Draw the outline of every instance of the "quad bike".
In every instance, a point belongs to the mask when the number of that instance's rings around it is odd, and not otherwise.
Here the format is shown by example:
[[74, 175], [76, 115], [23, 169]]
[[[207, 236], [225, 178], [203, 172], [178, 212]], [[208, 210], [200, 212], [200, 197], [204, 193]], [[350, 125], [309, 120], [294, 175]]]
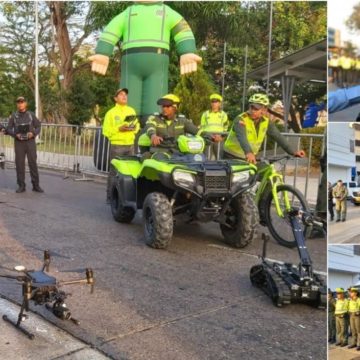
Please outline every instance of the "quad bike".
[[258, 220], [257, 209], [249, 189], [256, 183], [256, 167], [240, 160], [207, 161], [202, 153], [204, 149], [204, 140], [198, 136], [182, 135], [176, 140], [172, 138], [166, 138], [154, 153], [146, 153], [141, 156], [122, 156], [112, 160], [111, 165], [116, 171], [112, 180], [111, 191], [111, 210], [115, 220], [122, 223], [130, 223], [138, 210], [142, 209], [145, 239], [146, 244], [154, 248], [166, 248], [172, 239], [174, 221], [177, 215], [186, 214], [189, 222], [195, 220], [203, 222], [213, 221], [219, 223], [224, 242], [234, 247], [241, 248], [249, 244], [253, 238]]
[[320, 218], [316, 218], [310, 213], [297, 210], [286, 213], [286, 215], [293, 231], [293, 235], [296, 241], [300, 260], [299, 265], [272, 260], [266, 258], [266, 246], [270, 236], [263, 234], [264, 245], [261, 264], [253, 266], [250, 271], [250, 280], [253, 285], [263, 290], [272, 300], [275, 306], [281, 307], [286, 304], [302, 302], [322, 309], [326, 308], [327, 302], [327, 296], [326, 279], [324, 275], [313, 271], [312, 261], [306, 246], [303, 228], [304, 225], [322, 227], [326, 222]]

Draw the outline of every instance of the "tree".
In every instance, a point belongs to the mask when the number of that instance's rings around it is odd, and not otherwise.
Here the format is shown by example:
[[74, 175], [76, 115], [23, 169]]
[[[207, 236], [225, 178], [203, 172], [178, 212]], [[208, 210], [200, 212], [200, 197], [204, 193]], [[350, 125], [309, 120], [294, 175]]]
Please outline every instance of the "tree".
[[[83, 11], [87, 8], [87, 4], [84, 2], [70, 2], [50, 1], [48, 4], [51, 16], [51, 21], [55, 31], [55, 42], [52, 47], [49, 56], [52, 62], [56, 67], [58, 69], [59, 75], [63, 77], [61, 84], [62, 90], [67, 91], [71, 87], [74, 74], [75, 71], [73, 61], [74, 61], [74, 57], [85, 39], [88, 37], [92, 30], [92, 28], [88, 14], [83, 17]], [[77, 15], [81, 15], [84, 25], [76, 24], [72, 18]], [[71, 28], [73, 28], [81, 31], [72, 31]]]
[[173, 92], [181, 98], [180, 112], [184, 114], [193, 121], [197, 125], [199, 126], [202, 112], [209, 108], [209, 95], [215, 91], [213, 86], [210, 81], [209, 77], [201, 66], [199, 66], [198, 71], [194, 73], [181, 77], [179, 82]]

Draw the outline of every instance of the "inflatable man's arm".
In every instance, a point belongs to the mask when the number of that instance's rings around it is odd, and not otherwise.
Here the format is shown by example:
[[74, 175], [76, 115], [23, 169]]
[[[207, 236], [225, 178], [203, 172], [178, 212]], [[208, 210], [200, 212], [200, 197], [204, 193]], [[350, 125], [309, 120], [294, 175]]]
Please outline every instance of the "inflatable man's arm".
[[339, 89], [333, 92], [329, 92], [329, 96], [328, 107], [330, 113], [342, 110], [350, 106], [355, 104], [360, 103], [360, 86], [356, 86], [349, 88]]
[[123, 34], [125, 23], [125, 19], [127, 11], [126, 10], [114, 18], [112, 20], [106, 27], [100, 36], [100, 37], [95, 50], [96, 55], [89, 57], [90, 61], [92, 61], [92, 71], [105, 75], [108, 65], [109, 61], [109, 57], [112, 55], [114, 47], [118, 41], [119, 41]]
[[182, 16], [170, 8], [167, 8], [171, 30], [171, 34], [176, 44], [176, 48], [177, 52], [180, 56], [180, 70], [181, 74], [184, 74], [196, 71], [197, 69], [197, 63], [202, 61], [202, 58], [195, 54], [196, 49], [195, 40], [193, 33], [190, 27], [186, 21]]

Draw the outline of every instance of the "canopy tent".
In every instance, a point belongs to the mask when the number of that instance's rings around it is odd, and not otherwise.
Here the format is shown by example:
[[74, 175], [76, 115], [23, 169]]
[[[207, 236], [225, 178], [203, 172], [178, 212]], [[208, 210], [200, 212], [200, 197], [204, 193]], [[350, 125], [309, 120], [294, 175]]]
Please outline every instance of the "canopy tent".
[[269, 63], [267, 63], [251, 71], [247, 74], [247, 78], [255, 80], [263, 80], [268, 81], [271, 79], [281, 81], [283, 97], [284, 111], [284, 119], [288, 120], [288, 117], [291, 101], [295, 81], [299, 82], [308, 81], [327, 83], [327, 40], [323, 38], [323, 40], [305, 47], [293, 53], [282, 58]]

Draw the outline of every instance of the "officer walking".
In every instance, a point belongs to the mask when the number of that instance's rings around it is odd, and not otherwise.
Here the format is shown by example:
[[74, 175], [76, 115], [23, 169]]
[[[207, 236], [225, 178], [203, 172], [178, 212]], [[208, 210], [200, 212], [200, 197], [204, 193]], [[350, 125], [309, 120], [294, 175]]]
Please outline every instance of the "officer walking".
[[213, 160], [218, 158], [220, 154], [220, 147], [224, 138], [223, 134], [227, 132], [229, 127], [229, 123], [227, 114], [221, 109], [222, 105], [222, 96], [218, 94], [213, 94], [209, 96], [210, 101], [211, 109], [204, 112], [201, 117], [201, 123], [200, 127], [203, 134], [210, 134], [212, 141], [211, 145], [207, 145], [206, 151], [205, 151], [209, 159]]
[[338, 180], [337, 185], [333, 188], [332, 192], [333, 196], [336, 200], [336, 202], [335, 206], [337, 218], [336, 222], [340, 222], [341, 221], [345, 222], [346, 220], [347, 204], [347, 199], [348, 191], [344, 184], [343, 184], [342, 180]]
[[336, 329], [337, 341], [336, 346], [340, 346], [343, 347], [347, 345], [346, 338], [346, 331], [347, 333], [346, 324], [346, 316], [348, 312], [349, 307], [349, 303], [347, 299], [345, 299], [344, 290], [343, 288], [336, 288], [337, 300], [336, 298], [335, 309]]
[[40, 134], [41, 125], [40, 121], [36, 118], [35, 114], [27, 110], [27, 101], [22, 95], [16, 99], [17, 111], [11, 115], [6, 132], [15, 139], [14, 143], [15, 151], [15, 161], [18, 187], [15, 193], [21, 193], [26, 191], [25, 176], [25, 157], [27, 157], [33, 189], [32, 190], [36, 192], [42, 193], [43, 189], [39, 185], [39, 177], [37, 163], [37, 157], [35, 137]]
[[[192, 122], [183, 115], [177, 113], [180, 100], [175, 94], [167, 94], [158, 100], [156, 103], [162, 107], [162, 113], [158, 115], [157, 114], [150, 116], [146, 123], [145, 132], [151, 140], [151, 145], [154, 147], [162, 146], [165, 144], [162, 144], [167, 137], [175, 138], [176, 139], [181, 135], [188, 133], [196, 135], [200, 132], [196, 126]], [[165, 147], [174, 148], [177, 144], [170, 144]]]
[[336, 342], [336, 333], [335, 314], [335, 310], [336, 302], [332, 295], [331, 291], [329, 288], [328, 295], [328, 342], [332, 344]]
[[351, 288], [350, 291], [349, 309], [350, 325], [351, 332], [352, 336], [351, 339], [351, 343], [348, 347], [349, 349], [357, 347], [357, 350], [360, 350], [360, 300], [358, 296], [358, 289], [356, 288]]
[[[116, 91], [114, 98], [116, 105], [106, 113], [102, 130], [104, 136], [108, 138], [111, 144], [110, 151], [110, 160], [118, 156], [125, 155], [134, 155], [134, 149], [135, 135], [139, 130], [140, 126], [134, 109], [127, 105], [128, 95], [128, 88], [121, 88]], [[108, 178], [107, 189], [107, 201], [109, 202], [110, 198], [111, 180], [116, 170], [111, 166]]]
[[267, 112], [267, 108], [270, 104], [268, 96], [264, 94], [255, 94], [249, 98], [250, 107], [249, 110], [237, 116], [234, 121], [228, 137], [224, 145], [224, 158], [239, 158], [244, 159], [251, 163], [256, 164], [256, 157], [266, 136], [268, 136], [289, 154], [299, 157], [304, 157], [306, 153], [302, 150], [297, 151], [292, 148], [276, 127], [275, 124], [270, 121]]

